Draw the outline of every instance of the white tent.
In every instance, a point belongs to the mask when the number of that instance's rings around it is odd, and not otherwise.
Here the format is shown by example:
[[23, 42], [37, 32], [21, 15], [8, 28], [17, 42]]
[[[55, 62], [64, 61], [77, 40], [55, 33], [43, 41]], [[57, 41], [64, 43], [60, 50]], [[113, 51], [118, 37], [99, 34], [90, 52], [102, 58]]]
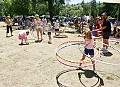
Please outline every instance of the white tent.
[[120, 3], [120, 0], [100, 0], [98, 1], [109, 3]]

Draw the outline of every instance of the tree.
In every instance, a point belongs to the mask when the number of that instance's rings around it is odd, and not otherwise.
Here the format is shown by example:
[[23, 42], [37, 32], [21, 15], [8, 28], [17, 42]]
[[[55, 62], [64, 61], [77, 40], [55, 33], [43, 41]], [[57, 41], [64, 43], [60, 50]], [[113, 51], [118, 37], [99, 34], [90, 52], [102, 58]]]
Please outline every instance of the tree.
[[29, 15], [30, 4], [30, 0], [12, 0], [13, 12], [17, 15]]
[[96, 15], [96, 0], [92, 0], [91, 3], [91, 15], [94, 17], [96, 17], [97, 13]]
[[65, 0], [44, 0], [48, 2], [48, 10], [50, 15], [50, 19], [52, 22], [52, 19], [55, 13], [55, 9], [57, 8], [54, 8], [54, 4], [60, 4], [58, 5], [56, 6], [58, 6], [61, 4], [64, 4]]
[[10, 14], [10, 10], [12, 9], [10, 9], [12, 5], [10, 0], [0, 0], [0, 7], [1, 5], [0, 11], [0, 15], [6, 15]]

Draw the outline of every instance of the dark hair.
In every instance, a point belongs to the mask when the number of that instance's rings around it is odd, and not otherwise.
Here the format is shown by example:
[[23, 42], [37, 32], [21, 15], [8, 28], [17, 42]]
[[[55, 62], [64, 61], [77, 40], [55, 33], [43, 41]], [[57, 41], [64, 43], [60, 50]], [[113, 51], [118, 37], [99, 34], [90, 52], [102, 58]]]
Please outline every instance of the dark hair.
[[26, 31], [26, 34], [29, 35], [29, 31]]

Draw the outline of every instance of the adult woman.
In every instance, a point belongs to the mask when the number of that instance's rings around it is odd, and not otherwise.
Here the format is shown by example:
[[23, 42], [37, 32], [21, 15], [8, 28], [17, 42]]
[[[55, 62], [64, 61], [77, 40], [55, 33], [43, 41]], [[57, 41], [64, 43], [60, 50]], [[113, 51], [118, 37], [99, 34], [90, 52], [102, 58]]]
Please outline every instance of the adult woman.
[[101, 28], [100, 18], [98, 17], [96, 17], [95, 24], [95, 30], [98, 30], [95, 32], [97, 32], [96, 36], [100, 37], [101, 36], [101, 32], [103, 32], [99, 29]]
[[[41, 19], [40, 19], [38, 14], [36, 14], [35, 17], [34, 23], [36, 28], [37, 34], [37, 38], [38, 38], [37, 42], [44, 40], [42, 38], [42, 23]], [[41, 40], [39, 40], [39, 38], [41, 35]]]
[[10, 28], [11, 36], [13, 36], [12, 33], [12, 22], [9, 15], [8, 17], [7, 15], [7, 18], [5, 22], [7, 24], [7, 28], [6, 37], [8, 37], [9, 30]]

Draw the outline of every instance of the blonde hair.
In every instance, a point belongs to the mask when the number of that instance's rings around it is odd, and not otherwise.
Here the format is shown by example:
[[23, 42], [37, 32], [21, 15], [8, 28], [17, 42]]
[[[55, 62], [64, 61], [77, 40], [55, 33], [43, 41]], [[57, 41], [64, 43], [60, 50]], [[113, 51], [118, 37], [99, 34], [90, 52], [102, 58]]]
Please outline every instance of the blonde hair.
[[84, 38], [91, 39], [92, 39], [92, 35], [91, 31], [87, 31], [83, 34], [85, 35]]
[[35, 17], [39, 17], [38, 13], [37, 15], [36, 13]]

